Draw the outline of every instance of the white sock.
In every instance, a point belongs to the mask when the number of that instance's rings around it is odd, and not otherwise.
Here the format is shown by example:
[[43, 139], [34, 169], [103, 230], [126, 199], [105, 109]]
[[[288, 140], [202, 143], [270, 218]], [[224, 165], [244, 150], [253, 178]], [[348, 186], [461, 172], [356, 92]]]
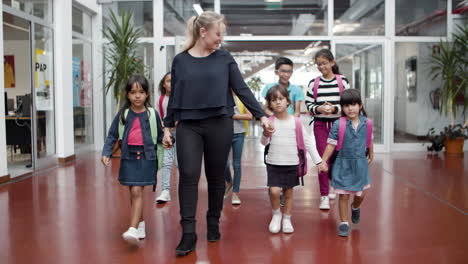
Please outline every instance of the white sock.
[[279, 207], [278, 209], [274, 210], [272, 210], [274, 216], [276, 214], [281, 214], [281, 211]]
[[145, 222], [144, 221], [140, 221], [142, 222], [139, 222], [138, 227], [144, 227], [145, 226]]
[[340, 225], [343, 224], [345, 224], [349, 226], [349, 223], [347, 222], [341, 222]]
[[291, 219], [291, 215], [283, 214], [283, 219], [286, 219], [290, 220]]

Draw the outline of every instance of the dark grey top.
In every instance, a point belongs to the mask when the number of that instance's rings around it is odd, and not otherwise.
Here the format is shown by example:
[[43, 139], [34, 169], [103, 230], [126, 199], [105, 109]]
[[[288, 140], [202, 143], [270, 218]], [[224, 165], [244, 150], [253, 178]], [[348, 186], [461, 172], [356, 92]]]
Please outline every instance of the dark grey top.
[[249, 88], [244, 81], [237, 64], [232, 56], [228, 51], [222, 50], [217, 50], [205, 57], [193, 57], [187, 51], [177, 54], [173, 61], [171, 73], [171, 85], [172, 89], [164, 122], [165, 127], [173, 127], [175, 121], [190, 120], [197, 120], [220, 116], [233, 116], [233, 111], [234, 101], [230, 88], [237, 94], [240, 99], [257, 119], [266, 115]]

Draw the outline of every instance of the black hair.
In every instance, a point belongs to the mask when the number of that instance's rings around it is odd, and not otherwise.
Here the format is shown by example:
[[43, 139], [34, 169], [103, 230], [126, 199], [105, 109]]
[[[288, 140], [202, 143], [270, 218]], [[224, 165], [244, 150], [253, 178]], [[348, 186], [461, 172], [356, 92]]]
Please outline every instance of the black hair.
[[279, 69], [281, 65], [285, 64], [286, 65], [291, 65], [289, 66], [293, 67], [293, 63], [289, 58], [283, 57], [281, 57], [277, 59], [275, 63], [275, 70], [278, 70]]
[[286, 88], [282, 87], [279, 85], [275, 85], [269, 89], [265, 97], [268, 109], [272, 111], [274, 110], [270, 107], [271, 102], [275, 100], [278, 96], [278, 93], [287, 99], [288, 103], [288, 107], [291, 102], [288, 91]]
[[165, 86], [164, 88], [164, 83], [167, 76], [171, 74], [171, 72], [167, 72], [160, 81], [159, 84], [159, 90], [161, 95], [166, 95], [166, 91], [167, 93]]
[[[367, 114], [364, 108], [359, 90], [355, 89], [347, 89], [342, 92], [342, 93], [340, 97], [340, 105], [342, 108], [346, 105], [349, 105], [358, 104], [362, 106], [361, 111], [362, 114], [367, 117]], [[346, 116], [343, 110], [342, 109], [341, 114], [341, 115], [345, 117]]]
[[[326, 59], [331, 62], [332, 61], [336, 60], [335, 59], [332, 53], [329, 49], [320, 49], [315, 55], [314, 59], [317, 60], [317, 58], [322, 57]], [[332, 67], [332, 72], [335, 74], [340, 74], [339, 69], [339, 68], [336, 62], [335, 63]]]
[[125, 102], [121, 109], [120, 113], [120, 117], [123, 124], [125, 124], [125, 110], [131, 107], [131, 103], [129, 99], [128, 100], [128, 95], [132, 89], [134, 84], [138, 84], [144, 90], [147, 95], [147, 97], [144, 104], [146, 108], [151, 107], [150, 100], [150, 93], [149, 86], [150, 86], [148, 81], [144, 76], [138, 75], [132, 75], [128, 80], [125, 87]]

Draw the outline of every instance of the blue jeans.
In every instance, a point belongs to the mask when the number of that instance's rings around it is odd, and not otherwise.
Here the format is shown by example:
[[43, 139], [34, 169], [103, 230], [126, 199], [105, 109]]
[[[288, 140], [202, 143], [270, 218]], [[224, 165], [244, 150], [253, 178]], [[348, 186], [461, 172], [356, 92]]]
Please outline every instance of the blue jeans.
[[[241, 174], [241, 161], [245, 135], [244, 133], [236, 133], [238, 134], [233, 134], [232, 145], [232, 155], [234, 174], [233, 188], [233, 192], [238, 193], [240, 188]], [[229, 158], [228, 157], [227, 166], [226, 164], [225, 174], [226, 182], [230, 182], [232, 181]]]
[[[169, 149], [164, 149], [163, 161], [161, 171], [162, 171], [161, 182], [162, 186], [162, 190], [169, 190], [170, 188], [170, 181], [173, 162], [177, 168], [178, 166], [177, 162], [176, 149], [176, 143]], [[171, 132], [171, 134], [175, 139], [176, 135], [175, 132]]]

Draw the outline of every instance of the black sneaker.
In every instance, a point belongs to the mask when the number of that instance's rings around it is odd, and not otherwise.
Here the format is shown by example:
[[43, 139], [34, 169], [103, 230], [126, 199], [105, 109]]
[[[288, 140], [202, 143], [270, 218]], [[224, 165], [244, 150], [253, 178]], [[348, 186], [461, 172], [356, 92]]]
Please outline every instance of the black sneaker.
[[195, 249], [196, 245], [197, 237], [196, 233], [183, 233], [182, 239], [176, 249], [176, 255], [179, 256], [185, 256]]
[[353, 224], [358, 224], [360, 221], [360, 208], [354, 209], [352, 207], [351, 212], [352, 212], [351, 219]]
[[221, 235], [219, 231], [219, 226], [209, 226], [208, 229], [207, 236], [207, 240], [210, 242], [215, 242], [219, 240]]
[[344, 237], [350, 236], [349, 235], [349, 226], [347, 224], [343, 223], [339, 225], [338, 230], [338, 235]]

